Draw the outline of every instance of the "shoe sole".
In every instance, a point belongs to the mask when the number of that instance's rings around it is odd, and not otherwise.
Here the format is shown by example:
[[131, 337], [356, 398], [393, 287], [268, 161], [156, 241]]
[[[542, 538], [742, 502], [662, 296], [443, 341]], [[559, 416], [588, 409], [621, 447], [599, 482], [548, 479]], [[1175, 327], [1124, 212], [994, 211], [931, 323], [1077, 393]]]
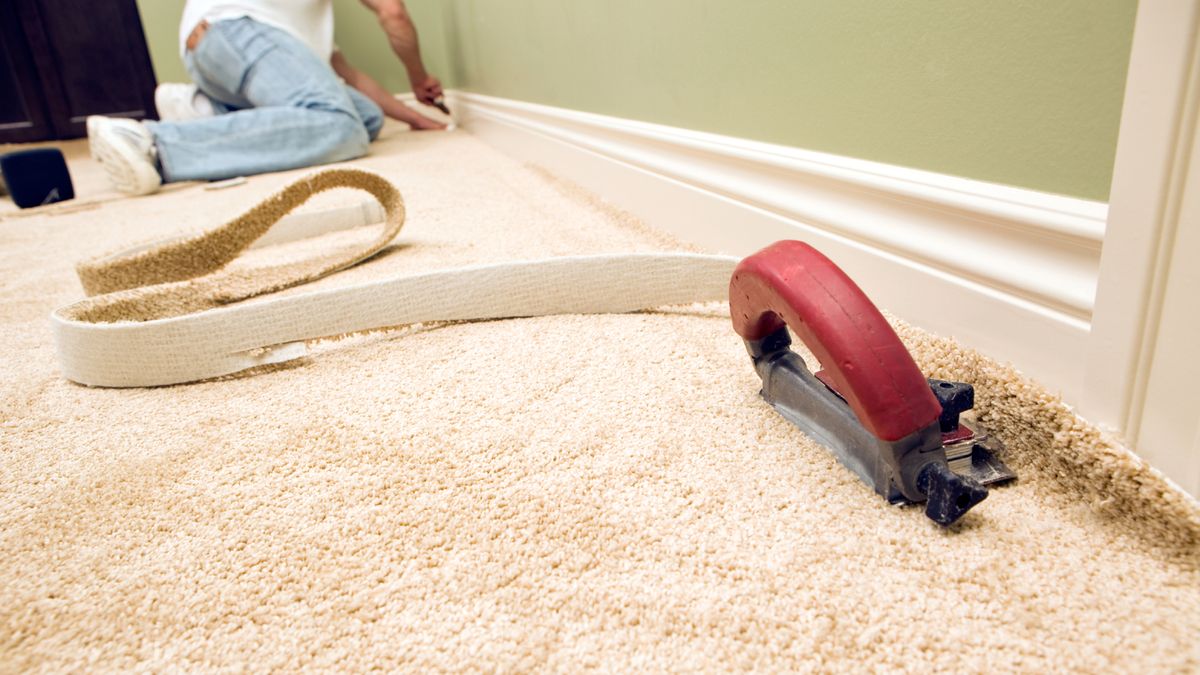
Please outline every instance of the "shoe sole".
[[95, 158], [103, 165], [109, 178], [120, 192], [137, 195], [143, 195], [155, 192], [161, 185], [161, 177], [155, 169], [146, 162], [145, 158], [139, 156], [131, 149], [122, 143], [112, 143], [105, 139], [103, 134], [99, 132], [102, 125], [98, 123], [94, 125], [98, 133], [90, 139], [89, 145]]

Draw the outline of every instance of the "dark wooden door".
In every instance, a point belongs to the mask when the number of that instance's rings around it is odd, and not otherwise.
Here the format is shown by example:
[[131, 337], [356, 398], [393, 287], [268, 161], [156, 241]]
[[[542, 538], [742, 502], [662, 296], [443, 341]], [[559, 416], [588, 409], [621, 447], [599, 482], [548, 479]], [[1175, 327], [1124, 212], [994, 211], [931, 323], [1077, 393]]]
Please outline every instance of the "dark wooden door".
[[15, 1], [0, 0], [0, 142], [24, 142], [54, 138], [54, 132], [42, 93], [42, 87], [36, 76], [36, 68], [32, 59], [32, 53], [25, 38]]
[[99, 114], [143, 119], [155, 117], [153, 94], [156, 83], [135, 0], [0, 0], [0, 18], [5, 26], [1, 29], [7, 73], [0, 74], [0, 86], [19, 95], [2, 97], [7, 101], [0, 105], [0, 141], [23, 141], [53, 138], [73, 138], [86, 135], [85, 120], [88, 115]]

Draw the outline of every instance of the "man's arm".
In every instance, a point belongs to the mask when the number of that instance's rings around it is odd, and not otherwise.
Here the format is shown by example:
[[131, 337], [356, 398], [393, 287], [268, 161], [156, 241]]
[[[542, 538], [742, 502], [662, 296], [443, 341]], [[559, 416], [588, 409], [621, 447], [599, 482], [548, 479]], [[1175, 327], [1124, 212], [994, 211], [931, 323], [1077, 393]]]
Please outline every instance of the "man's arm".
[[388, 39], [392, 49], [405, 66], [414, 93], [419, 101], [429, 105], [442, 96], [442, 85], [438, 79], [428, 74], [421, 59], [417, 33], [405, 6], [403, 0], [360, 0], [368, 7], [374, 11]]
[[390, 94], [385, 88], [367, 74], [353, 67], [340, 51], [335, 50], [331, 57], [330, 63], [336, 73], [348, 84], [364, 94], [378, 105], [386, 116], [405, 122], [415, 129], [445, 129], [444, 125], [429, 118], [410, 108]]

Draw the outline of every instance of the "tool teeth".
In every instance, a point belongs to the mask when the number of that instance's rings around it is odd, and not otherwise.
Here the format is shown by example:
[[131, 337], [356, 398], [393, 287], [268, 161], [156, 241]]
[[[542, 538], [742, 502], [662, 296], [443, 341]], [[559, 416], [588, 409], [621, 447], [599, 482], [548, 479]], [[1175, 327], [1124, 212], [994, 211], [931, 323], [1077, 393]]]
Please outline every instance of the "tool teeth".
[[957, 474], [951, 470], [945, 462], [937, 461], [924, 466], [918, 478], [918, 488], [926, 493], [926, 515], [932, 520], [944, 526], [954, 523], [973, 507], [987, 497], [988, 491], [974, 479]]

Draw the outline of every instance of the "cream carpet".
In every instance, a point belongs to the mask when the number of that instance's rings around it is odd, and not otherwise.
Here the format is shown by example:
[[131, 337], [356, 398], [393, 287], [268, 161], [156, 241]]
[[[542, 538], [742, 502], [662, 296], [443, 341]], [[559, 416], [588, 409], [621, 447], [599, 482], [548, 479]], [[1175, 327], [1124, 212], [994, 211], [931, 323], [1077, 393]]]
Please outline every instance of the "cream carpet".
[[[28, 212], [0, 207], [0, 358], [0, 671], [155, 670], [667, 670], [1196, 672], [1200, 664], [1200, 508], [1036, 385], [953, 342], [900, 326], [919, 363], [930, 375], [975, 382], [985, 419], [1006, 443], [1020, 482], [997, 490], [953, 529], [939, 529], [917, 508], [892, 508], [757, 398], [758, 380], [722, 306], [616, 316], [574, 316], [404, 328], [323, 342], [316, 355], [289, 366], [197, 384], [153, 389], [105, 390], [73, 385], [58, 375], [47, 318], [52, 309], [83, 297], [72, 268], [75, 261], [136, 242], [216, 225], [304, 172], [253, 177], [246, 185], [214, 193], [188, 183], [142, 199], [111, 196], [81, 143], [66, 146], [81, 199]], [[415, 134], [391, 128], [358, 165], [383, 173], [404, 192], [410, 218], [396, 245], [364, 264], [289, 293], [465, 264], [568, 254], [679, 249], [679, 245], [547, 173], [504, 157], [465, 133]], [[268, 249], [239, 263], [254, 265], [322, 250], [332, 239]]]

